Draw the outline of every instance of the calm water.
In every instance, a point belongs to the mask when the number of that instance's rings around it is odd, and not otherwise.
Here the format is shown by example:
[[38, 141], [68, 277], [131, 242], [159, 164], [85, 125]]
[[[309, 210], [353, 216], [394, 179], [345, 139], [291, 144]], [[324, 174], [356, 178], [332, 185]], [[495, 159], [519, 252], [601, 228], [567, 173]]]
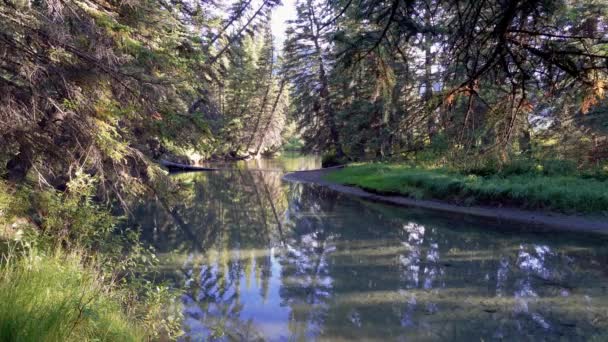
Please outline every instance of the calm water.
[[[483, 340], [546, 341], [608, 340], [608, 240], [603, 237], [564, 233], [530, 232], [523, 226], [503, 226], [417, 209], [400, 208], [367, 202], [312, 185], [282, 182], [283, 170], [314, 168], [320, 166], [317, 158], [292, 157], [241, 165], [239, 170], [210, 173], [186, 173], [173, 176], [182, 184], [171, 196], [146, 203], [135, 212], [146, 239], [159, 250], [163, 267], [162, 277], [183, 290], [185, 341], [258, 341], [351, 341], [479, 341]], [[246, 167], [271, 169], [267, 171], [247, 171]]]

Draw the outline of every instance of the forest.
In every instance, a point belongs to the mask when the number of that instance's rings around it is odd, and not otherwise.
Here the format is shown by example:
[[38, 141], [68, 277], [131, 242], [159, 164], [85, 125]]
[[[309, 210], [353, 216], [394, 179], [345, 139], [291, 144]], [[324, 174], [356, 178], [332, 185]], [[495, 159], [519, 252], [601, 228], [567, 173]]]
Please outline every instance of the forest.
[[[347, 166], [325, 176], [324, 181], [353, 186], [382, 195], [396, 195], [468, 206], [510, 207], [543, 213], [580, 216], [606, 223], [608, 210], [608, 4], [603, 0], [292, 0], [99, 0], [1, 0], [0, 5], [0, 277], [0, 341], [173, 340], [183, 338], [184, 312], [180, 306], [180, 290], [175, 288], [160, 256], [168, 253], [146, 240], [147, 228], [168, 221], [157, 231], [178, 235], [189, 243], [171, 245], [171, 251], [208, 250], [221, 238], [223, 224], [255, 239], [277, 240], [282, 247], [307, 243], [290, 235], [306, 229], [286, 219], [299, 216], [298, 210], [334, 210], [324, 202], [333, 195], [316, 189], [284, 190], [279, 176], [240, 170], [216, 181], [172, 176], [163, 165], [241, 167], [243, 162], [259, 162], [295, 153], [320, 156], [322, 167]], [[273, 32], [272, 19], [283, 5], [294, 10], [285, 32]], [[211, 330], [229, 340], [248, 340], [239, 328]], [[312, 260], [311, 269], [327, 268], [324, 255]], [[300, 272], [291, 263], [298, 253], [284, 258], [292, 273]], [[318, 228], [324, 232], [327, 219], [316, 215]], [[263, 264], [259, 278], [272, 271], [270, 265]], [[264, 228], [263, 232], [246, 231], [248, 225]], [[315, 206], [314, 197], [322, 198], [323, 205]], [[311, 338], [299, 331], [295, 339]], [[316, 245], [302, 253], [316, 253]], [[217, 204], [206, 202], [217, 195]]]

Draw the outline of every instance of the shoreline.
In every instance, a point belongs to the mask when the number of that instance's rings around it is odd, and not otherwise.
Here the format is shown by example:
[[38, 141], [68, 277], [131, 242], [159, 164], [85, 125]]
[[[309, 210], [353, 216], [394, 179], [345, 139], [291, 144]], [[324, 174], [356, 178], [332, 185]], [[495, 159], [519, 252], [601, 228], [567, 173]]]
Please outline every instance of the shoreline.
[[287, 181], [315, 184], [326, 187], [343, 194], [359, 197], [370, 201], [391, 204], [406, 207], [415, 207], [455, 214], [460, 214], [498, 221], [532, 225], [536, 227], [550, 228], [562, 231], [594, 233], [608, 235], [608, 220], [603, 220], [578, 216], [574, 216], [551, 212], [532, 211], [514, 208], [504, 208], [484, 206], [462, 206], [438, 200], [420, 200], [402, 196], [391, 196], [381, 195], [366, 191], [359, 187], [343, 185], [325, 180], [323, 176], [340, 167], [292, 172], [284, 175], [283, 179]]

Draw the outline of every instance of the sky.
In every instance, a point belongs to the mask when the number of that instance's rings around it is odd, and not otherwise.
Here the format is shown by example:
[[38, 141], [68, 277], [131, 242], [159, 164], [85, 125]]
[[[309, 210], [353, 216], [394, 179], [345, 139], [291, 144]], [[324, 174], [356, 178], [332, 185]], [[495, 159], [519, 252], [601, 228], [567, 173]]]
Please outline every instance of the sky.
[[274, 9], [272, 16], [271, 25], [275, 41], [275, 45], [278, 50], [281, 51], [283, 47], [286, 36], [285, 35], [285, 31], [288, 25], [287, 25], [286, 21], [291, 20], [296, 18], [296, 12], [295, 8], [296, 0], [282, 0], [283, 5], [280, 6]]

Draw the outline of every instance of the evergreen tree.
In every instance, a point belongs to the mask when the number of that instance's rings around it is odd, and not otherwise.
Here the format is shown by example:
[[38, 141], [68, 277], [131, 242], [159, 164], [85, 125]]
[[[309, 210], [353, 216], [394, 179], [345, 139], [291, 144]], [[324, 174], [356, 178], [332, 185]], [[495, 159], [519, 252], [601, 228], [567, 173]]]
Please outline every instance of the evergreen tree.
[[291, 25], [285, 50], [286, 66], [286, 72], [293, 84], [293, 95], [296, 117], [302, 130], [309, 149], [324, 149], [333, 148], [339, 157], [343, 156], [342, 144], [339, 138], [339, 130], [331, 100], [330, 73], [332, 68], [331, 61], [328, 51], [331, 47], [329, 41], [330, 25], [324, 25], [328, 15], [319, 14], [328, 7], [313, 0], [302, 0], [297, 2], [296, 8], [298, 17]]

